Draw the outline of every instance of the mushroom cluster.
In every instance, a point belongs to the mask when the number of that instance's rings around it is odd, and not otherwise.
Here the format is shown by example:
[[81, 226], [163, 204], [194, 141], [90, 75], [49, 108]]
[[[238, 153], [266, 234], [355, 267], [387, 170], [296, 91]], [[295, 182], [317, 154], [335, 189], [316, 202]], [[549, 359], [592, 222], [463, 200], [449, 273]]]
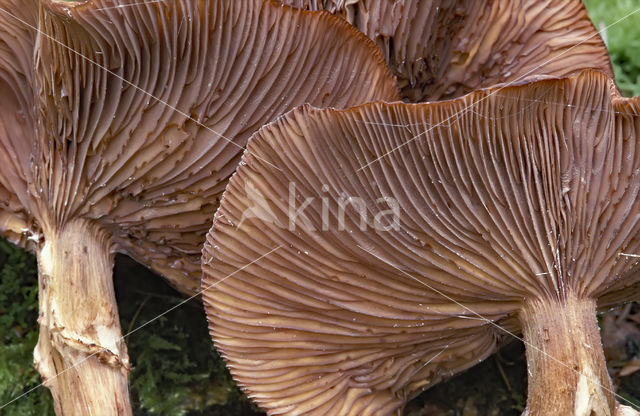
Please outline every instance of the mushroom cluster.
[[[553, 1], [535, 2], [319, 1], [281, 0], [297, 7], [330, 10], [359, 28], [381, 47], [407, 101], [432, 101], [468, 95], [455, 100], [414, 105], [374, 103], [342, 111], [300, 107], [254, 134], [237, 174], [229, 184], [203, 251], [203, 297], [213, 339], [239, 385], [270, 414], [397, 415], [410, 397], [491, 355], [506, 340], [524, 334], [530, 377], [527, 415], [617, 415], [637, 413], [617, 401], [605, 365], [596, 319], [596, 310], [640, 297], [638, 218], [640, 101], [622, 99], [616, 90], [606, 50], [580, 2]], [[287, 166], [275, 171], [269, 165]]]
[[622, 99], [611, 80], [601, 72], [589, 69], [575, 76], [480, 90], [455, 100], [422, 104], [372, 103], [345, 110], [298, 108], [260, 130], [250, 141], [243, 163], [228, 185], [203, 252], [204, 300], [214, 340], [239, 384], [270, 414], [397, 415], [408, 398], [448, 376], [473, 365], [495, 351], [503, 339], [524, 333], [529, 373], [528, 415], [613, 415], [631, 411], [618, 404], [606, 368], [596, 317], [598, 304], [638, 298], [640, 278], [640, 98]]
[[399, 99], [395, 82], [378, 49], [370, 40], [342, 20], [326, 13], [302, 11], [261, 0], [173, 0], [133, 3], [117, 0], [60, 1], [56, 0], [0, 0], [0, 234], [37, 254], [39, 269], [40, 338], [35, 353], [35, 365], [52, 392], [57, 414], [131, 414], [127, 382], [130, 365], [120, 326], [112, 279], [113, 257], [116, 252], [125, 253], [166, 277], [176, 288], [193, 293], [199, 285], [201, 247], [226, 182], [235, 169], [250, 134], [287, 110], [308, 102], [321, 107], [346, 107], [369, 101]]
[[527, 415], [613, 415], [628, 411], [618, 404], [607, 374], [595, 316], [597, 309], [639, 297], [640, 100], [619, 97], [605, 48], [579, 0], [512, 1], [282, 0], [295, 8], [266, 0], [169, 0], [131, 3], [120, 0], [0, 0], [0, 235], [36, 253], [39, 267], [40, 335], [34, 362], [53, 395], [57, 414], [132, 414], [128, 393], [129, 358], [120, 327], [112, 279], [114, 253], [124, 253], [157, 272], [185, 293], [196, 293], [200, 283], [214, 341], [241, 387], [271, 414], [366, 415], [399, 413], [409, 397], [489, 356], [509, 337], [524, 333], [530, 377]]

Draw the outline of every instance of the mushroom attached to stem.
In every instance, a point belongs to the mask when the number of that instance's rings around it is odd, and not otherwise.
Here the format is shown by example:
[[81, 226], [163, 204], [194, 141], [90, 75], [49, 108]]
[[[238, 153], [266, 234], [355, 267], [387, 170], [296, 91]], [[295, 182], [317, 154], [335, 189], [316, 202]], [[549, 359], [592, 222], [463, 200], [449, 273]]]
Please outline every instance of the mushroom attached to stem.
[[596, 320], [597, 305], [638, 298], [640, 237], [640, 98], [620, 99], [611, 80], [599, 71], [587, 71], [565, 79], [548, 79], [516, 86], [483, 90], [449, 101], [420, 104], [368, 104], [342, 111], [304, 107], [292, 111], [253, 135], [241, 166], [228, 185], [203, 251], [203, 296], [213, 339], [238, 383], [268, 414], [397, 415], [409, 397], [489, 356], [507, 338], [523, 334], [530, 373], [527, 415], [612, 415], [626, 408], [619, 406], [607, 372]]
[[127, 381], [130, 365], [119, 322], [112, 279], [113, 256], [120, 251], [166, 276], [178, 289], [193, 293], [199, 284], [201, 247], [226, 181], [234, 170], [250, 134], [275, 117], [304, 102], [320, 106], [345, 107], [372, 100], [397, 100], [395, 82], [376, 47], [347, 23], [325, 13], [304, 12], [260, 0], [172, 0], [135, 3], [105, 0], [71, 2], [54, 0], [32, 1], [0, 0], [0, 225], [2, 234], [37, 253], [39, 267], [40, 337], [35, 353], [35, 364], [53, 395], [57, 414], [130, 414]]

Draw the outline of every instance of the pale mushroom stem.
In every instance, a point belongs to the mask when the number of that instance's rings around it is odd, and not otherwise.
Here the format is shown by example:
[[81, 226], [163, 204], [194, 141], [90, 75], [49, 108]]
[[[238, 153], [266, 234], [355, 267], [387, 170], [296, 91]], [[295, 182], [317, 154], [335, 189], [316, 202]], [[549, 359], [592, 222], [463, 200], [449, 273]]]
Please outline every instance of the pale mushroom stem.
[[608, 374], [596, 316], [596, 302], [591, 299], [582, 299], [569, 294], [565, 299], [551, 299], [528, 301], [521, 312], [529, 375], [527, 411], [523, 414], [529, 416], [556, 415], [594, 415], [603, 416], [616, 414], [616, 402], [611, 381]]
[[39, 278], [40, 335], [34, 354], [35, 365], [53, 396], [57, 415], [132, 415], [128, 389], [129, 362], [126, 346], [122, 338], [112, 277], [113, 259], [113, 245], [107, 233], [91, 222], [83, 220], [73, 220], [63, 226], [45, 233], [43, 246], [38, 254]]

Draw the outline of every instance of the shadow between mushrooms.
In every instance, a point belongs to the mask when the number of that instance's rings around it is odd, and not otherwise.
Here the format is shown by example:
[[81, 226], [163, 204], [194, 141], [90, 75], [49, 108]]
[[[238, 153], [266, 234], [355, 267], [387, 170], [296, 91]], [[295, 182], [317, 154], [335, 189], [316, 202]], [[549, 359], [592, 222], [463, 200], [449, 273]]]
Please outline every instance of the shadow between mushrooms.
[[585, 62], [589, 63], [588, 67], [599, 69], [614, 76], [605, 45], [591, 21], [581, 0], [364, 0], [278, 0], [283, 3], [312, 10], [326, 10], [342, 17], [376, 42], [383, 52], [390, 68], [397, 77], [404, 99], [415, 102], [455, 98], [477, 89], [489, 87], [499, 83], [514, 82], [529, 76], [544, 75], [559, 77], [567, 76], [585, 68]]
[[491, 355], [504, 339], [523, 332], [530, 376], [527, 415], [609, 415], [635, 412], [617, 404], [606, 367], [596, 319], [596, 307], [639, 298], [640, 210], [640, 98], [620, 99], [612, 81], [600, 71], [585, 71], [571, 78], [543, 80], [513, 87], [481, 90], [455, 100], [422, 104], [368, 104], [342, 111], [300, 107], [260, 130], [251, 140], [241, 166], [228, 185], [203, 251], [203, 297], [213, 339], [239, 385], [270, 414], [359, 415], [399, 414], [410, 397]]
[[172, 0], [138, 3], [95, 0], [85, 2], [0, 0], [0, 233], [13, 241], [36, 252], [39, 265], [40, 338], [35, 352], [35, 364], [53, 394], [57, 414], [131, 414], [127, 388], [129, 360], [121, 333], [112, 281], [113, 255], [122, 251], [168, 278], [179, 289], [191, 293], [199, 287], [201, 246], [226, 182], [236, 166], [249, 135], [274, 117], [302, 104], [343, 107], [374, 100], [397, 100], [396, 84], [375, 45], [348, 24], [328, 14], [304, 12], [259, 0]]

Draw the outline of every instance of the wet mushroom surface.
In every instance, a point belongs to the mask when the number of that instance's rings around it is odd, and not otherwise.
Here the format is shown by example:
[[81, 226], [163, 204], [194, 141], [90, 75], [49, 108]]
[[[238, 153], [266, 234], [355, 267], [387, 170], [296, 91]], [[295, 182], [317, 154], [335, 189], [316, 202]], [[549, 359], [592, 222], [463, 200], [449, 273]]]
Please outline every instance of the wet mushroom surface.
[[[522, 334], [526, 345], [529, 377], [527, 415], [635, 414], [617, 401], [608, 375], [596, 319], [596, 310], [639, 298], [640, 206], [637, 198], [640, 187], [640, 98], [621, 99], [611, 79], [602, 72], [590, 70], [569, 78], [543, 80], [510, 87], [481, 90], [458, 99], [424, 104], [372, 103], [341, 111], [300, 107], [255, 133], [240, 167], [228, 185], [203, 252], [203, 297], [213, 339], [239, 385], [270, 414], [327, 414], [344, 415], [399, 414], [408, 398], [491, 355], [503, 343]], [[287, 168], [272, 170], [270, 163]]]
[[605, 45], [590, 20], [581, 0], [544, 0], [540, 1], [520, 0], [513, 1], [497, 0], [480, 1], [470, 0], [278, 0], [282, 3], [311, 10], [325, 10], [340, 16], [352, 24], [373, 40], [382, 50], [390, 68], [397, 77], [404, 99], [411, 102], [432, 101], [457, 97], [480, 88], [485, 88], [500, 83], [517, 82], [531, 75], [569, 76], [586, 67], [599, 69], [613, 75]]
[[0, 7], [0, 228], [1, 235], [37, 253], [39, 269], [40, 335], [34, 362], [46, 386], [51, 389], [58, 414], [130, 414], [127, 381], [130, 365], [119, 322], [112, 278], [113, 258], [116, 252], [127, 254], [167, 278], [178, 289], [192, 294], [199, 286], [201, 246], [226, 182], [236, 167], [249, 135], [281, 113], [303, 103], [340, 108], [375, 100], [395, 101], [399, 96], [393, 78], [374, 44], [345, 22], [328, 14], [302, 11], [259, 0], [173, 0], [135, 3], [105, 0], [77, 1], [27, 1], [1, 0]]

